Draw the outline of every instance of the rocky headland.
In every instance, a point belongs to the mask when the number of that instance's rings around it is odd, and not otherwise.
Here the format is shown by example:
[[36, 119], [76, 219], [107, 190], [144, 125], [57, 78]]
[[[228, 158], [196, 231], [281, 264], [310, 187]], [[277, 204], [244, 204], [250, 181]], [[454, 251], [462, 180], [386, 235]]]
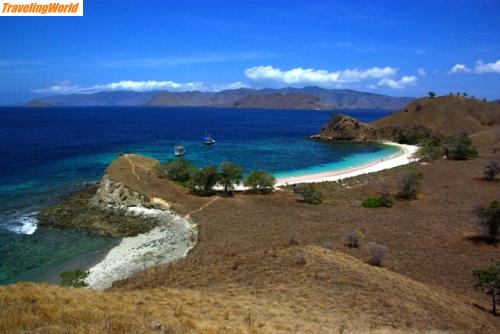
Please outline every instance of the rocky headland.
[[432, 137], [443, 139], [449, 136], [461, 133], [467, 133], [475, 140], [483, 144], [487, 142], [492, 145], [500, 132], [498, 128], [500, 124], [500, 106], [493, 103], [453, 96], [445, 96], [434, 98], [422, 98], [414, 101], [398, 111], [371, 123], [364, 123], [349, 116], [340, 114], [334, 115], [326, 125], [318, 133], [310, 137], [317, 140], [363, 141], [391, 141], [402, 142], [406, 139]]

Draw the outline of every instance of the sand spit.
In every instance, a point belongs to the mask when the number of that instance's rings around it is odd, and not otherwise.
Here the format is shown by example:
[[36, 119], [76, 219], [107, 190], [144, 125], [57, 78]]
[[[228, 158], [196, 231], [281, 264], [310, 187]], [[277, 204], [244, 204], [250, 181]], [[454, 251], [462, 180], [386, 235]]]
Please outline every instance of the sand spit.
[[111, 249], [104, 259], [96, 265], [90, 268], [90, 274], [87, 280], [90, 288], [94, 289], [101, 290], [111, 287], [114, 281], [126, 278], [137, 272], [142, 271], [149, 267], [165, 263], [171, 262], [186, 256], [189, 251], [196, 243], [197, 232], [195, 226], [188, 220], [169, 211], [154, 209], [150, 209], [139, 207], [129, 207], [127, 213], [147, 218], [156, 219], [160, 221], [160, 225], [145, 233], [132, 237], [123, 238], [119, 245]]

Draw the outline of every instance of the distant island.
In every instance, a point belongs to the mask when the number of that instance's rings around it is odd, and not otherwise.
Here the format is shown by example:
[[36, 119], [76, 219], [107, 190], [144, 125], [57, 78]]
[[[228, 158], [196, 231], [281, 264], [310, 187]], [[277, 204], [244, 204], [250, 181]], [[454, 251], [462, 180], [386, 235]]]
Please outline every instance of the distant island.
[[136, 92], [124, 91], [102, 92], [90, 94], [72, 94], [47, 97], [31, 100], [25, 105], [31, 107], [64, 106], [148, 106], [171, 107], [208, 107], [231, 108], [290, 109], [321, 110], [344, 109], [375, 109], [398, 110], [414, 99], [410, 97], [396, 97], [345, 89], [325, 89], [317, 87], [306, 87], [302, 88], [264, 89], [257, 90], [245, 88], [225, 90], [218, 92], [202, 92], [198, 91], [180, 92], [161, 91], [147, 92]]

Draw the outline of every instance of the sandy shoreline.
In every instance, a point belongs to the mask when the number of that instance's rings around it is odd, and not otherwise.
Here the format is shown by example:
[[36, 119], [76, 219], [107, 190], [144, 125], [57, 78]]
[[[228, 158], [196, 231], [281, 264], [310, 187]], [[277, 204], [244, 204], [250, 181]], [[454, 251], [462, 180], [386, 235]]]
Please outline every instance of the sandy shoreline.
[[337, 181], [342, 179], [379, 171], [392, 168], [410, 163], [414, 154], [418, 149], [418, 147], [413, 145], [408, 145], [391, 142], [381, 142], [384, 144], [398, 147], [401, 151], [388, 157], [368, 163], [364, 165], [336, 171], [312, 174], [302, 176], [283, 178], [277, 179], [276, 186], [283, 186], [293, 184], [331, 181]]
[[89, 269], [90, 274], [86, 281], [92, 289], [102, 290], [111, 287], [113, 282], [130, 276], [149, 267], [174, 261], [181, 258], [185, 257], [191, 248], [195, 245], [197, 234], [197, 230], [189, 220], [185, 219], [178, 215], [166, 210], [148, 209], [140, 207], [132, 207], [127, 209], [130, 214], [160, 220], [160, 225], [145, 233], [140, 234], [136, 236], [123, 238], [120, 243], [109, 251], [102, 261], [98, 263]]

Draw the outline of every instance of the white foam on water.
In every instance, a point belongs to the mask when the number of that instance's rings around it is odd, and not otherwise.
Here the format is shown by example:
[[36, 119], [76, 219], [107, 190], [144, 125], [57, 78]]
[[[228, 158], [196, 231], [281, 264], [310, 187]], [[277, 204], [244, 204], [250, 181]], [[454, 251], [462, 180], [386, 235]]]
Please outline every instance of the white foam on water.
[[26, 214], [15, 218], [13, 223], [8, 225], [8, 229], [14, 233], [30, 235], [36, 231], [38, 222], [36, 215], [37, 212], [31, 212], [33, 213]]

